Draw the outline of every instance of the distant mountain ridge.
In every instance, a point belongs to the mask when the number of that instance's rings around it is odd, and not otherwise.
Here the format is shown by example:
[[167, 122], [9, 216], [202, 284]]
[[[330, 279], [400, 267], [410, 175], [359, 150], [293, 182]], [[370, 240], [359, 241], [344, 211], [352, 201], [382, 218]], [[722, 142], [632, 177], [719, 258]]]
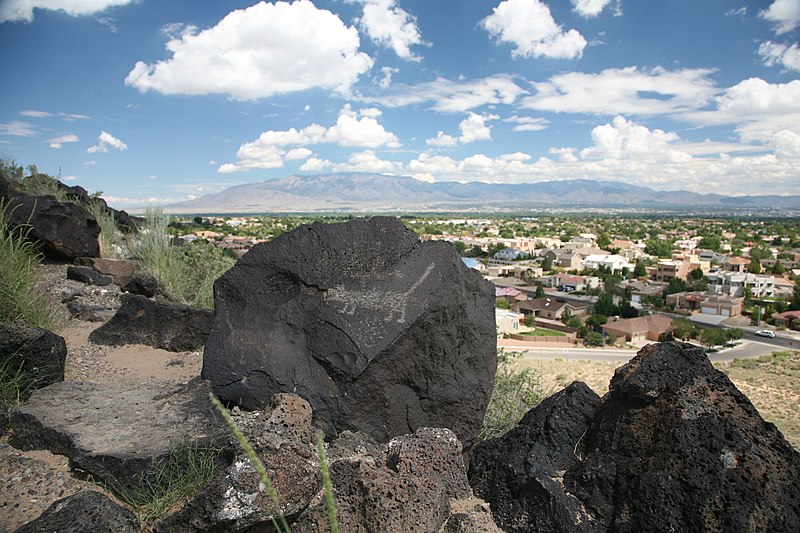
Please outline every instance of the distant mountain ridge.
[[651, 208], [655, 209], [700, 208], [715, 210], [735, 208], [770, 209], [800, 209], [800, 196], [755, 196], [733, 197], [717, 194], [701, 194], [685, 191], [656, 191], [647, 187], [610, 181], [578, 180], [551, 181], [525, 184], [495, 184], [476, 182], [423, 182], [410, 177], [365, 173], [333, 173], [316, 175], [295, 175], [284, 178], [235, 186], [221, 192], [166, 206], [165, 211], [176, 214], [215, 213], [368, 212], [474, 210], [480, 211], [501, 210], [521, 210], [554, 207], [598, 208], [605, 207]]

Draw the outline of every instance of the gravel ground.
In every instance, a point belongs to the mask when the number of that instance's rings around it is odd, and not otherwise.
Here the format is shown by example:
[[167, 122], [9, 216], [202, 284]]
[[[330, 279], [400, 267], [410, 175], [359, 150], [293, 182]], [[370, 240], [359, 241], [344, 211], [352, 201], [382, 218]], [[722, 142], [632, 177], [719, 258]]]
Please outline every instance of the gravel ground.
[[[66, 279], [67, 264], [50, 264], [41, 265], [42, 287], [57, 303], [63, 327], [58, 333], [65, 338], [68, 350], [65, 368], [65, 380], [105, 383], [122, 380], [184, 382], [198, 375], [202, 367], [202, 351], [174, 353], [139, 345], [112, 347], [91, 344], [88, 340], [89, 333], [111, 317], [121, 305], [119, 288], [114, 285], [97, 287]], [[36, 518], [54, 501], [90, 486], [94, 490], [103, 490], [98, 486], [73, 476], [66, 458], [43, 451], [20, 451], [10, 446], [8, 433], [0, 439], [0, 533], [12, 532], [18, 527]], [[82, 319], [72, 316], [77, 311]], [[96, 321], [84, 320], [89, 316]]]

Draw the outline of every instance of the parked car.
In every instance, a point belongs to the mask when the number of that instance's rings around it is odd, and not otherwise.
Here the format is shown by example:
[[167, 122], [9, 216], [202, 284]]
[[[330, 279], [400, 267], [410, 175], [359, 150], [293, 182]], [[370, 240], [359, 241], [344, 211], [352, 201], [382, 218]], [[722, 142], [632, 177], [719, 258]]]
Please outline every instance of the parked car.
[[775, 338], [775, 332], [770, 330], [758, 330], [755, 332], [755, 336], [756, 335], [764, 337]]

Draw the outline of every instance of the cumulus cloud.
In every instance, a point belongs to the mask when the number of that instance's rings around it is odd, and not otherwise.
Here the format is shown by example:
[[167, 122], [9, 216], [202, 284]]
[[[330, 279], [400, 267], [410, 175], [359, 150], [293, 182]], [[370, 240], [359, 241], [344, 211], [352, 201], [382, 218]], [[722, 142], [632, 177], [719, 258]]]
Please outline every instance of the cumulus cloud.
[[685, 162], [690, 160], [691, 156], [673, 148], [670, 144], [680, 139], [678, 135], [673, 132], [666, 132], [659, 129], [651, 130], [642, 125], [631, 122], [621, 116], [616, 116], [611, 123], [595, 127], [590, 134], [594, 145], [581, 151], [579, 156], [583, 159], [628, 159], [647, 160], [651, 162]]
[[586, 18], [592, 18], [598, 16], [608, 5], [613, 3], [616, 4], [615, 14], [619, 15], [620, 13], [619, 0], [570, 0], [573, 6], [573, 11]]
[[[241, 145], [237, 152], [238, 162], [222, 164], [217, 172], [226, 173], [259, 169], [281, 168], [286, 160], [309, 158], [313, 153], [305, 146], [327, 143], [331, 143], [346, 147], [357, 147], [374, 148], [383, 146], [392, 147], [401, 146], [396, 135], [386, 130], [374, 117], [379, 116], [381, 112], [373, 107], [355, 112], [348, 103], [340, 112], [335, 124], [327, 128], [315, 123], [301, 129], [277, 130], [264, 131], [256, 140]], [[306, 161], [301, 170], [321, 164], [321, 160], [313, 158]]]
[[80, 141], [77, 135], [71, 134], [66, 134], [61, 136], [50, 139], [46, 142], [50, 142], [50, 148], [57, 149], [61, 149], [64, 143], [71, 143]]
[[461, 134], [458, 139], [462, 144], [466, 144], [483, 140], [491, 140], [491, 127], [485, 124], [487, 120], [497, 120], [499, 117], [495, 115], [479, 115], [475, 113], [470, 113], [467, 117], [459, 123], [459, 127]]
[[0, 5], [0, 22], [13, 21], [32, 22], [34, 18], [34, 9], [45, 9], [55, 11], [62, 11], [72, 16], [90, 15], [101, 12], [111, 7], [122, 6], [130, 3], [135, 0], [4, 0]]
[[766, 41], [759, 46], [758, 53], [766, 66], [780, 66], [788, 70], [800, 71], [800, 50], [797, 43], [794, 43], [790, 46], [785, 44]]
[[393, 83], [387, 91], [382, 91], [379, 96], [361, 96], [360, 101], [368, 103], [374, 103], [393, 108], [424, 104], [431, 102], [433, 110], [444, 113], [462, 113], [486, 105], [505, 104], [509, 105], [515, 102], [519, 96], [528, 93], [513, 81], [512, 77], [505, 75], [496, 75], [482, 79], [453, 81], [443, 78], [415, 85]]
[[390, 86], [392, 82], [392, 78], [394, 74], [399, 72], [399, 69], [391, 67], [386, 66], [381, 68], [381, 72], [383, 76], [378, 82], [378, 84], [382, 89], [386, 89]]
[[709, 103], [718, 91], [710, 77], [714, 71], [710, 69], [687, 69], [672, 71], [659, 67], [647, 70], [633, 67], [618, 69], [607, 69], [597, 73], [570, 72], [556, 75], [544, 82], [532, 83], [537, 93], [522, 100], [522, 107], [544, 111], [612, 115], [646, 115], [671, 114], [700, 109]]
[[333, 164], [329, 161], [325, 160], [314, 157], [311, 157], [304, 162], [299, 169], [302, 172], [320, 172], [329, 169]]
[[759, 12], [760, 17], [773, 23], [774, 25], [774, 30], [778, 35], [790, 32], [800, 25], [800, 1], [796, 0], [775, 0], [767, 9]]
[[226, 94], [237, 100], [251, 100], [313, 88], [324, 88], [346, 93], [359, 77], [373, 66], [373, 60], [367, 55], [358, 51], [360, 43], [356, 29], [345, 25], [338, 17], [329, 11], [318, 8], [308, 0], [292, 2], [259, 3], [245, 9], [232, 11], [213, 27], [199, 32], [191, 27], [181, 29], [180, 35], [171, 39], [166, 46], [173, 57], [153, 64], [138, 61], [125, 80], [125, 84], [144, 92], [152, 90], [165, 94]]
[[411, 51], [411, 46], [423, 44], [422, 38], [416, 23], [416, 19], [398, 5], [395, 0], [359, 0], [363, 5], [363, 15], [357, 21], [359, 26], [370, 38], [374, 43], [390, 48], [401, 58], [407, 60], [418, 61], [422, 59]]
[[578, 31], [571, 29], [565, 32], [554, 20], [548, 6], [538, 0], [505, 0], [493, 9], [493, 13], [481, 21], [482, 27], [499, 42], [511, 44], [516, 47], [512, 52], [513, 57], [544, 57], [564, 59], [580, 58], [588, 42]]
[[102, 131], [98, 137], [98, 143], [88, 148], [86, 153], [105, 153], [109, 151], [109, 148], [124, 152], [128, 148], [126, 144], [111, 134], [105, 131]]
[[458, 145], [458, 139], [451, 135], [446, 134], [442, 131], [438, 131], [435, 137], [426, 140], [426, 144], [429, 146], [445, 148], [450, 147], [454, 147]]

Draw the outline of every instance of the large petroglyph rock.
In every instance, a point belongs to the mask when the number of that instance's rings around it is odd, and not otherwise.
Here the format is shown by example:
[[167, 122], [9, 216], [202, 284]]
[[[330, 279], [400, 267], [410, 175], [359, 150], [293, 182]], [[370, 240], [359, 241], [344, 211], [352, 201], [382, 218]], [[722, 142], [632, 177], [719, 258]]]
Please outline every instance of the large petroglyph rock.
[[493, 286], [465, 267], [452, 246], [442, 242], [422, 242], [396, 219], [376, 218], [367, 221], [303, 226], [267, 244], [256, 246], [215, 283], [215, 321], [206, 346], [202, 376], [213, 383], [215, 392], [223, 399], [251, 409], [265, 407], [274, 393], [294, 392], [310, 401], [317, 419], [331, 436], [345, 430], [361, 430], [381, 442], [428, 425], [452, 429], [468, 448], [478, 432], [489, 397], [496, 366]]

